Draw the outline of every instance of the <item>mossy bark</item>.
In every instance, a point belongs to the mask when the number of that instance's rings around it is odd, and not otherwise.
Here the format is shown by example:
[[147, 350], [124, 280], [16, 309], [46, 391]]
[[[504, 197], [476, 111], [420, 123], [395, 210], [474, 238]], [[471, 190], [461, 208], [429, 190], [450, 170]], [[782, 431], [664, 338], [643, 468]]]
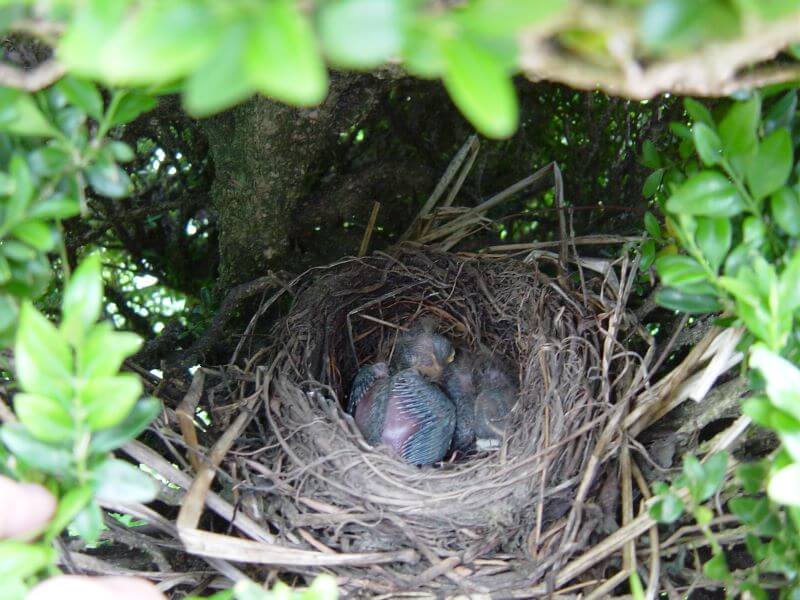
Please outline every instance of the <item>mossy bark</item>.
[[215, 168], [215, 179], [212, 189], [212, 197], [218, 213], [220, 237], [220, 284], [227, 286], [251, 279], [273, 268], [283, 268], [292, 262], [289, 234], [293, 221], [304, 216], [295, 214], [298, 202], [308, 194], [329, 167], [335, 156], [340, 134], [362, 119], [374, 107], [382, 82], [369, 76], [355, 75], [333, 76], [329, 94], [321, 106], [309, 109], [299, 109], [258, 97], [204, 123]]

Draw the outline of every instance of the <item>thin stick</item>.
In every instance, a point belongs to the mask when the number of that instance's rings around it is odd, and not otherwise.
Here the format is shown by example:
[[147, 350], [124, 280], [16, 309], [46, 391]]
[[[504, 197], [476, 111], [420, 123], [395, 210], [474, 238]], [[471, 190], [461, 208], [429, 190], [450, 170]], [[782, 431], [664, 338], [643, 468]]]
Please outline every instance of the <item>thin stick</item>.
[[362, 257], [366, 255], [377, 218], [381, 206], [380, 202], [375, 201], [373, 203], [371, 212], [367, 226], [363, 237], [361, 243], [358, 255], [358, 257]]
[[451, 161], [444, 174], [421, 210], [401, 237], [399, 241], [406, 241], [411, 238], [420, 220], [429, 214], [450, 183], [457, 173], [459, 168], [465, 159], [470, 148], [475, 143], [477, 136], [473, 133], [465, 142]]

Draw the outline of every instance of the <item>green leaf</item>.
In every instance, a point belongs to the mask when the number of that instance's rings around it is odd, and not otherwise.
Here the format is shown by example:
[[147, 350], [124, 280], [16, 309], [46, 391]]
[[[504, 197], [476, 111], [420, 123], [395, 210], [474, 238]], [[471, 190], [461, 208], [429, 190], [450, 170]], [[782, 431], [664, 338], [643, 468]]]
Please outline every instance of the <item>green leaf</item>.
[[88, 380], [79, 392], [79, 400], [87, 409], [87, 421], [92, 430], [104, 429], [117, 425], [127, 416], [142, 393], [142, 385], [140, 381], [135, 375], [126, 373], [111, 377], [96, 377]]
[[444, 70], [444, 60], [441, 41], [442, 33], [445, 28], [443, 17], [426, 16], [426, 18], [419, 18], [409, 23], [405, 32], [403, 50], [404, 65], [410, 73], [418, 77], [430, 79], [439, 77]]
[[789, 177], [794, 163], [792, 143], [789, 133], [786, 129], [778, 129], [761, 141], [754, 159], [749, 163], [746, 173], [747, 182], [753, 196], [759, 200], [777, 191], [785, 184]]
[[124, 163], [132, 161], [135, 157], [135, 153], [129, 145], [120, 141], [113, 140], [108, 142], [106, 146], [111, 155], [116, 161]]
[[794, 237], [800, 236], [800, 201], [792, 188], [787, 187], [783, 187], [773, 194], [770, 199], [771, 212], [773, 218], [780, 228], [786, 233]]
[[711, 113], [705, 105], [692, 98], [684, 98], [684, 106], [688, 114], [694, 120], [696, 124], [703, 124], [713, 131], [715, 124]]
[[96, 431], [92, 436], [90, 447], [91, 453], [100, 454], [114, 450], [129, 441], [138, 437], [157, 416], [162, 410], [161, 404], [156, 398], [143, 398], [136, 403], [131, 411], [124, 420], [114, 427]]
[[13, 578], [25, 579], [48, 567], [55, 564], [57, 557], [55, 550], [47, 544], [34, 544], [13, 540], [1, 540], [0, 545], [0, 581], [7, 581]]
[[57, 510], [53, 519], [48, 525], [45, 535], [45, 540], [52, 540], [58, 536], [75, 518], [91, 500], [93, 492], [93, 487], [87, 483], [82, 486], [71, 488], [59, 500]]
[[72, 438], [74, 424], [71, 416], [58, 400], [45, 396], [25, 393], [17, 393], [14, 397], [14, 406], [16, 414], [22, 424], [37, 438], [44, 441], [57, 442], [68, 440]]
[[736, 474], [741, 483], [745, 492], [754, 494], [760, 492], [768, 473], [768, 468], [764, 462], [752, 462], [748, 463], [743, 463], [738, 466], [736, 470]]
[[643, 196], [646, 198], [652, 197], [658, 190], [662, 182], [664, 173], [663, 169], [658, 169], [650, 174], [645, 180], [643, 184], [642, 191]]
[[151, 96], [142, 92], [134, 91], [127, 91], [117, 105], [116, 109], [110, 118], [111, 126], [115, 126], [131, 122], [143, 113], [152, 110], [157, 104], [156, 100]]
[[760, 371], [766, 382], [766, 391], [771, 402], [777, 407], [787, 412], [796, 419], [800, 419], [800, 370], [794, 364], [761, 345], [757, 345], [751, 350], [750, 359], [750, 365]]
[[743, 523], [755, 526], [763, 520], [769, 515], [769, 507], [765, 498], [758, 498], [736, 497], [729, 500], [729, 506], [731, 510]]
[[722, 142], [716, 132], [704, 123], [696, 123], [693, 128], [693, 137], [695, 146], [700, 157], [706, 166], [712, 166], [721, 163], [723, 156]]
[[59, 174], [66, 170], [72, 160], [70, 154], [65, 150], [58, 146], [50, 145], [52, 146], [41, 146], [30, 153], [29, 157], [29, 161], [32, 172], [41, 177], [48, 177]]
[[88, 504], [79, 512], [71, 523], [71, 527], [79, 537], [83, 539], [88, 544], [95, 544], [98, 540], [103, 527], [103, 522], [101, 509], [97, 503], [93, 501]]
[[641, 246], [641, 254], [640, 269], [645, 272], [654, 263], [656, 252], [655, 242], [652, 240], [646, 240]]
[[728, 454], [723, 451], [709, 456], [703, 464], [703, 469], [704, 475], [703, 482], [706, 487], [704, 492], [708, 494], [704, 500], [709, 497], [719, 489], [723, 482], [725, 477], [728, 460]]
[[255, 91], [255, 86], [249, 81], [243, 66], [248, 39], [252, 34], [252, 25], [243, 22], [231, 26], [226, 32], [217, 51], [189, 77], [185, 87], [183, 99], [188, 112], [197, 117], [203, 117], [232, 106], [252, 95]]
[[660, 240], [662, 236], [661, 228], [659, 223], [655, 216], [649, 211], [645, 213], [644, 220], [644, 225], [646, 230], [651, 237], [656, 240]]
[[513, 134], [518, 124], [518, 109], [516, 95], [510, 77], [489, 52], [474, 41], [466, 37], [458, 36], [446, 40], [443, 47], [445, 69], [443, 80], [450, 96], [460, 110], [480, 132], [489, 137], [504, 138]]
[[66, 219], [77, 215], [80, 211], [78, 199], [57, 195], [36, 204], [32, 207], [28, 213], [30, 217], [38, 219]]
[[102, 119], [103, 113], [103, 101], [100, 93], [94, 84], [86, 80], [74, 76], [68, 75], [59, 81], [56, 86], [64, 95], [70, 103], [76, 106], [98, 121]]
[[771, 107], [764, 118], [764, 130], [767, 135], [778, 128], [791, 127], [797, 110], [797, 89], [791, 89], [777, 102]]
[[720, 123], [719, 128], [720, 137], [723, 143], [726, 155], [731, 157], [750, 154], [757, 147], [757, 131], [760, 119], [761, 102], [759, 96], [755, 96], [744, 102], [735, 102]]
[[259, 91], [280, 101], [303, 106], [315, 105], [323, 100], [327, 94], [328, 78], [324, 64], [317, 50], [315, 37], [307, 20], [298, 10], [294, 2], [290, 0], [274, 0], [263, 5], [261, 15], [257, 21], [246, 52], [245, 65], [249, 80]]
[[27, 262], [34, 259], [37, 255], [37, 253], [34, 249], [27, 245], [15, 240], [6, 239], [4, 240], [0, 240], [0, 252], [10, 260], [21, 262]]
[[781, 311], [786, 311], [793, 313], [800, 305], [800, 248], [797, 248], [791, 258], [788, 262], [779, 279], [779, 302]]
[[648, 49], [658, 52], [684, 50], [693, 48], [706, 41], [709, 37], [718, 38], [727, 38], [737, 35], [739, 31], [739, 19], [733, 8], [726, 3], [715, 1], [698, 2], [694, 0], [652, 0], [645, 5], [642, 11], [639, 24], [639, 38]]
[[155, 498], [158, 490], [156, 483], [150, 476], [137, 467], [118, 459], [108, 459], [102, 463], [95, 473], [96, 487], [96, 497], [102, 501], [130, 503], [139, 502], [150, 502]]
[[696, 242], [712, 269], [716, 272], [724, 260], [731, 246], [732, 238], [732, 227], [729, 218], [707, 218], [701, 217], [697, 219], [697, 229], [695, 235]]
[[661, 523], [667, 524], [675, 522], [682, 514], [684, 510], [684, 503], [678, 496], [671, 492], [667, 492], [656, 500], [651, 507], [649, 512], [652, 518]]
[[70, 349], [55, 327], [32, 306], [31, 302], [24, 302], [21, 308], [20, 319], [15, 348], [15, 363], [17, 376], [23, 390], [35, 394], [54, 397], [65, 402], [70, 398], [72, 390], [71, 382], [73, 363]]
[[115, 332], [109, 323], [103, 322], [95, 325], [88, 334], [84, 342], [77, 350], [77, 371], [83, 378], [91, 378], [116, 375], [124, 359], [137, 351], [141, 345], [141, 337], [129, 332]]
[[52, 136], [55, 132], [54, 128], [46, 119], [37, 106], [32, 96], [14, 89], [0, 88], [0, 131], [5, 131], [12, 134], [23, 136], [46, 137]]
[[800, 464], [796, 463], [792, 463], [782, 468], [772, 475], [768, 484], [767, 491], [770, 498], [777, 503], [796, 507], [800, 506]]
[[678, 255], [674, 254], [660, 257], [655, 264], [656, 270], [661, 278], [664, 285], [679, 288], [691, 284], [706, 280], [706, 274], [698, 262], [692, 258], [684, 255]]
[[467, 5], [462, 12], [456, 14], [459, 23], [470, 31], [491, 36], [511, 36], [522, 29], [541, 22], [553, 16], [563, 10], [568, 4], [567, 0], [538, 0], [534, 2], [521, 2], [517, 0], [475, 0]]
[[27, 209], [34, 195], [34, 188], [30, 171], [22, 155], [15, 153], [9, 162], [9, 172], [14, 183], [14, 191], [6, 205], [4, 224], [7, 227], [13, 227], [24, 218]]
[[95, 65], [108, 81], [129, 85], [144, 85], [154, 83], [166, 83], [188, 75], [213, 52], [217, 45], [219, 31], [222, 24], [215, 16], [209, 6], [190, 0], [173, 0], [169, 2], [155, 2], [137, 6], [138, 10], [128, 14], [115, 34], [101, 48], [97, 48], [98, 55], [94, 59]]
[[704, 506], [699, 506], [694, 509], [693, 514], [699, 526], [706, 526], [710, 524], [713, 518], [713, 512], [708, 507]]
[[744, 208], [744, 201], [735, 187], [726, 177], [715, 171], [703, 171], [687, 179], [667, 201], [666, 207], [670, 212], [713, 217], [729, 217], [738, 215]]
[[42, 221], [36, 220], [28, 220], [17, 225], [10, 231], [16, 238], [41, 252], [47, 252], [53, 249], [57, 241], [57, 237], [54, 229]]
[[64, 288], [62, 304], [62, 321], [60, 329], [63, 336], [74, 345], [78, 346], [100, 315], [103, 298], [103, 287], [100, 258], [98, 254], [94, 253], [83, 260], [74, 272]]
[[52, 475], [62, 475], [72, 470], [72, 454], [70, 449], [46, 443], [32, 436], [21, 424], [8, 424], [0, 428], [0, 438], [5, 445], [17, 458], [31, 467]]
[[131, 190], [131, 182], [126, 172], [115, 163], [107, 158], [101, 157], [86, 169], [86, 175], [89, 183], [98, 194], [112, 198], [121, 198], [127, 196]]
[[108, 44], [118, 32], [127, 12], [129, 1], [108, 2], [104, 0], [89, 0], [74, 6], [75, 10], [72, 20], [60, 40], [56, 52], [60, 62], [68, 67], [70, 72], [90, 77], [99, 77], [103, 75], [103, 58], [104, 46]]
[[643, 141], [642, 149], [641, 164], [651, 169], [656, 170], [662, 168], [662, 162], [661, 157], [654, 143], [650, 139]]
[[715, 554], [703, 566], [703, 573], [711, 579], [725, 581], [730, 579], [730, 573], [724, 553], [720, 551]]
[[668, 287], [658, 291], [655, 296], [655, 300], [657, 304], [666, 308], [679, 311], [690, 314], [704, 314], [721, 310], [722, 306], [716, 296], [701, 294], [695, 294], [683, 292], [675, 288]]
[[329, 2], [322, 5], [319, 12], [318, 29], [323, 49], [332, 62], [344, 67], [357, 68], [370, 68], [377, 67], [391, 58], [399, 55], [403, 40], [404, 3], [399, 0], [344, 0], [337, 2]]

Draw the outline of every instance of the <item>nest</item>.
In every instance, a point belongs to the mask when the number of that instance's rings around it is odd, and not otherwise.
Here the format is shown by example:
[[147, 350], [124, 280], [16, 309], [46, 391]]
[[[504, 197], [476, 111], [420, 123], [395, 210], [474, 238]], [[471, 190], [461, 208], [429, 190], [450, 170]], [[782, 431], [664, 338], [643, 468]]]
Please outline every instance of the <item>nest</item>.
[[[582, 518], [571, 508], [596, 440], [606, 422], [618, 366], [602, 358], [609, 311], [602, 301], [604, 278], [586, 281], [578, 293], [541, 269], [541, 262], [509, 258], [464, 256], [404, 245], [389, 254], [347, 260], [303, 276], [291, 284], [292, 308], [270, 331], [271, 347], [259, 349], [249, 364], [262, 366], [256, 387], [262, 392], [256, 410], [261, 444], [246, 435], [239, 440], [238, 455], [256, 455], [249, 462], [249, 488], [258, 490], [259, 509], [255, 513], [282, 544], [344, 555], [370, 555], [382, 568], [356, 569], [349, 565], [330, 567], [350, 581], [372, 581], [372, 591], [396, 592], [411, 588], [495, 591], [536, 583], [584, 544], [578, 538]], [[382, 448], [369, 447], [342, 406], [359, 365], [390, 355], [399, 331], [427, 314], [441, 322], [442, 332], [461, 345], [487, 347], [515, 367], [521, 392], [506, 439], [499, 450], [465, 455], [436, 466], [419, 468], [405, 463]], [[459, 573], [444, 567], [470, 565]]]

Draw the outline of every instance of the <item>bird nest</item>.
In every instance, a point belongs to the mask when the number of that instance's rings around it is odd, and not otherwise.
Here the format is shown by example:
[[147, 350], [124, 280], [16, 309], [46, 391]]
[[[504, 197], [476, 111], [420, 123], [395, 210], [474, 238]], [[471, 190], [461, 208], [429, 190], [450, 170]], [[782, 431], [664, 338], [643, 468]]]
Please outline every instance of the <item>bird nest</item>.
[[[581, 489], [600, 432], [607, 424], [618, 387], [630, 383], [630, 359], [608, 337], [619, 328], [618, 286], [608, 286], [608, 277], [581, 276], [575, 289], [559, 276], [558, 261], [458, 255], [403, 244], [390, 253], [346, 260], [305, 274], [280, 292], [293, 295], [292, 307], [274, 325], [268, 337], [273, 343], [251, 353], [246, 369], [256, 377], [241, 378], [239, 398], [248, 398], [255, 424], [238, 437], [226, 459], [233, 471], [246, 474], [238, 488], [248, 515], [270, 531], [271, 543], [316, 554], [320, 565], [340, 575], [345, 588], [390, 593], [413, 589], [492, 592], [535, 585], [586, 544], [598, 519], [588, 524], [585, 510], [575, 510], [579, 493], [590, 504], [601, 482], [594, 477]], [[435, 316], [443, 334], [463, 346], [489, 348], [515, 368], [520, 393], [505, 440], [498, 450], [451, 456], [441, 464], [424, 467], [409, 465], [380, 447], [369, 447], [343, 406], [358, 366], [391, 354], [399, 332], [423, 316]], [[310, 564], [286, 558], [283, 563], [302, 573]], [[251, 344], [254, 319], [237, 352]], [[266, 301], [259, 314], [275, 303]]]

